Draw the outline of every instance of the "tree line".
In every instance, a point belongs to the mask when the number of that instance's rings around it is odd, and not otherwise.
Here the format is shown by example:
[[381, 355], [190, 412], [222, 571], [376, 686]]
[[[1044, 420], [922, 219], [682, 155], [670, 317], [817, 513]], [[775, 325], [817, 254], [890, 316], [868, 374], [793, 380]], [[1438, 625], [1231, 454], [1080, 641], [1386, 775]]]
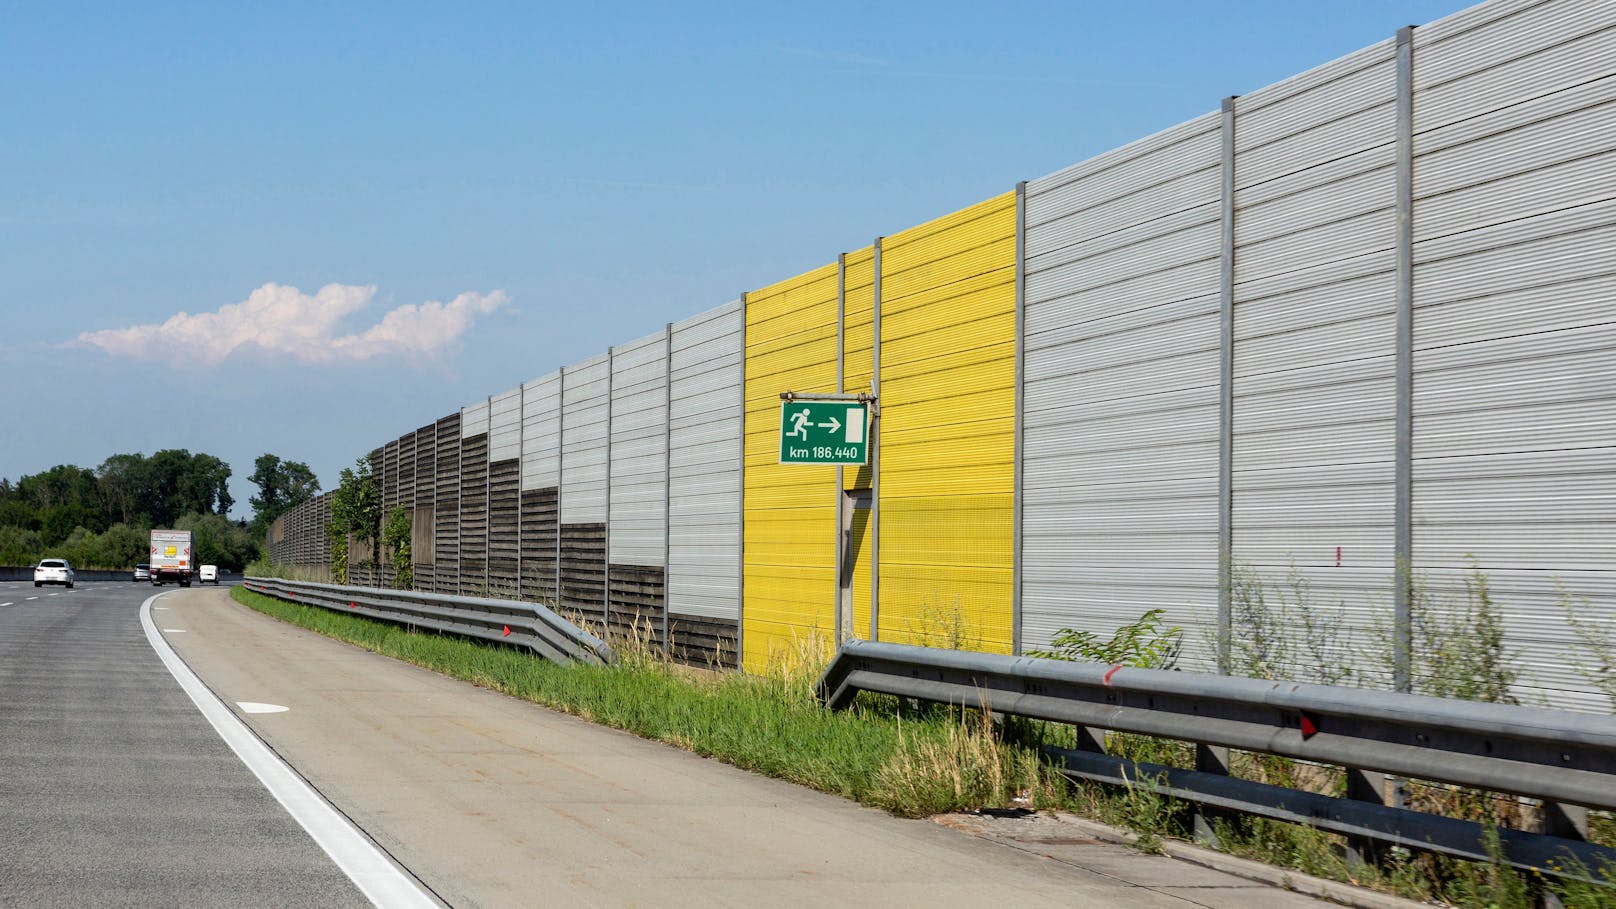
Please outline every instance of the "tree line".
[[114, 454], [93, 469], [64, 464], [12, 481], [0, 477], [0, 565], [28, 566], [45, 557], [63, 557], [79, 568], [123, 569], [147, 560], [151, 527], [192, 530], [197, 562], [237, 570], [262, 555], [264, 533], [274, 518], [319, 493], [319, 482], [306, 464], [266, 454], [259, 457], [249, 478], [260, 490], [248, 501], [255, 511], [251, 520], [231, 520], [227, 514], [235, 502], [228, 489], [231, 466], [211, 454], [170, 448], [151, 454]]

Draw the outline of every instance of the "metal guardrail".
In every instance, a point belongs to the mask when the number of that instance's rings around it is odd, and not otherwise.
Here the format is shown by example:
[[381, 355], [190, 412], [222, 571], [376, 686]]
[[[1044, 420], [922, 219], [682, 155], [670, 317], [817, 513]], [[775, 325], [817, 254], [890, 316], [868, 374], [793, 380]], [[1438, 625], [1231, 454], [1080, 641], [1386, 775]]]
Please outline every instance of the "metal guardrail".
[[[1616, 868], [1616, 851], [1583, 841], [1587, 808], [1616, 809], [1616, 717], [1369, 690], [959, 651], [848, 640], [817, 683], [817, 694], [829, 709], [847, 708], [861, 690], [1077, 726], [1080, 749], [1046, 749], [1070, 777], [1126, 785], [1143, 785], [1201, 805], [1311, 825], [1350, 837], [1485, 861], [1495, 852], [1515, 867], [1582, 877], [1579, 869]], [[1349, 798], [1340, 798], [1228, 777], [1227, 758], [1209, 760], [1195, 770], [1138, 763], [1104, 753], [1104, 737], [1093, 730], [1134, 733], [1265, 754], [1342, 767], [1349, 771]], [[1369, 771], [1539, 799], [1545, 816], [1562, 822], [1543, 833], [1498, 829], [1496, 847], [1486, 826], [1383, 803], [1385, 785], [1364, 784]]]
[[518, 601], [252, 577], [247, 577], [242, 586], [259, 593], [294, 602], [331, 609], [410, 626], [527, 647], [546, 659], [559, 663], [578, 662], [606, 665], [615, 659], [609, 645], [541, 605]]

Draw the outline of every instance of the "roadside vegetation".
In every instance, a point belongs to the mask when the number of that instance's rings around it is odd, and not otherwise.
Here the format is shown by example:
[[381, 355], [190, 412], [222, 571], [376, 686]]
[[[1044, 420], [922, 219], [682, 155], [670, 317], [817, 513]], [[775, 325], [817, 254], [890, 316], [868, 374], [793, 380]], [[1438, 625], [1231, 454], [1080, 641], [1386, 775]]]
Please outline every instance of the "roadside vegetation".
[[[1073, 811], [1133, 831], [1140, 849], [1153, 850], [1169, 839], [1193, 839], [1191, 806], [1139, 784], [1119, 787], [1070, 781], [1044, 756], [1044, 747], [1075, 748], [1073, 728], [863, 693], [848, 712], [825, 711], [811, 690], [833, 652], [824, 636], [803, 638], [759, 675], [703, 670], [667, 662], [641, 639], [612, 639], [620, 661], [610, 667], [558, 666], [516, 650], [281, 601], [238, 588], [231, 594], [251, 608], [335, 638], [466, 681], [733, 764], [915, 818], [954, 810], [1013, 809]], [[1552, 893], [1567, 908], [1616, 907], [1616, 867], [1589, 870], [1604, 885], [1552, 881], [1516, 871], [1499, 861], [1482, 864], [1387, 848], [1374, 865], [1356, 861], [1343, 838], [1304, 826], [1247, 817], [1216, 817], [1216, 849], [1300, 871], [1425, 901], [1454, 905], [1530, 909]], [[1351, 667], [1384, 659], [1379, 652], [1348, 654], [1340, 629], [1326, 621], [1305, 580], [1294, 572], [1272, 591], [1255, 573], [1236, 571], [1233, 671], [1246, 675], [1341, 684], [1385, 683]], [[1475, 570], [1459, 594], [1443, 599], [1423, 589], [1415, 597], [1416, 688], [1424, 693], [1507, 701], [1514, 668], [1486, 576]], [[1183, 645], [1184, 629], [1167, 625], [1159, 609], [1117, 630], [1111, 638], [1063, 629], [1042, 657], [1171, 669]], [[1404, 780], [1411, 806], [1500, 828], [1532, 825], [1532, 810], [1520, 800]], [[1338, 770], [1267, 755], [1234, 752], [1231, 772], [1244, 778], [1336, 795], [1345, 792], [1345, 775]], [[1193, 747], [1183, 742], [1112, 732], [1105, 741], [1107, 752], [1143, 763], [1193, 767]], [[1594, 840], [1616, 846], [1616, 826], [1596, 812]], [[1592, 635], [1586, 646], [1605, 649], [1596, 671], [1616, 664], [1609, 639]], [[1384, 635], [1370, 633], [1371, 650], [1384, 644]]]
[[666, 662], [650, 648], [632, 639], [613, 641], [619, 660], [614, 666], [564, 666], [537, 659], [525, 651], [433, 633], [416, 632], [396, 625], [274, 599], [237, 587], [231, 595], [249, 607], [291, 623], [438, 672], [738, 766], [913, 817], [974, 808], [1075, 808], [1079, 805], [1054, 769], [1040, 759], [1034, 744], [1006, 740], [982, 712], [904, 703], [895, 698], [862, 695], [854, 708], [844, 712], [825, 711], [814, 697], [813, 686], [831, 653], [822, 639], [806, 639], [759, 675], [711, 671]]
[[234, 521], [227, 516], [234, 503], [228, 488], [231, 466], [213, 455], [171, 448], [150, 454], [114, 454], [93, 470], [66, 464], [16, 480], [0, 479], [0, 566], [27, 567], [46, 557], [65, 558], [78, 568], [125, 570], [146, 559], [149, 551], [148, 531], [154, 527], [192, 530], [198, 561], [236, 570], [261, 555], [264, 522]]

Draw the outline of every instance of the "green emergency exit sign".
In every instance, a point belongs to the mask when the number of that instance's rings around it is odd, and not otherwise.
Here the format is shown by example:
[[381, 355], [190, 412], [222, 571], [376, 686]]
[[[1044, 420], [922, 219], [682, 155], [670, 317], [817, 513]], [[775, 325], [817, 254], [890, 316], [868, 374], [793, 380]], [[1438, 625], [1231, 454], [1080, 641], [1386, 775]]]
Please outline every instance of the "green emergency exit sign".
[[868, 403], [860, 401], [815, 401], [798, 399], [781, 402], [780, 464], [863, 465], [867, 463], [869, 415]]

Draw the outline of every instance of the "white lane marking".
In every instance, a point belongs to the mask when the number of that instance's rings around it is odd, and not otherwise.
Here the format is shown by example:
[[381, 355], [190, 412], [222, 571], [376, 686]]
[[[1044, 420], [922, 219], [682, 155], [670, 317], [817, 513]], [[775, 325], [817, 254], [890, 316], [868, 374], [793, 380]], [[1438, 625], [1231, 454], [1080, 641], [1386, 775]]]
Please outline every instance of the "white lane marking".
[[13, 603], [11, 602], [8, 602], [4, 603], [0, 603], [0, 607], [13, 605]]
[[154, 607], [155, 610], [160, 611], [166, 611], [170, 608], [168, 607]]
[[161, 630], [165, 633], [184, 633], [187, 631], [184, 629], [170, 628], [165, 628]]
[[413, 880], [399, 869], [357, 828], [276, 755], [206, 687], [159, 634], [150, 614], [153, 601], [165, 594], [153, 594], [141, 606], [141, 619], [148, 641], [166, 667], [220, 736], [279, 802], [378, 909], [410, 907], [438, 907], [442, 905], [421, 890]]
[[243, 712], [251, 714], [269, 714], [289, 711], [289, 708], [285, 706], [265, 703], [253, 702], [237, 702], [237, 706], [241, 708]]
[[33, 601], [31, 600], [36, 600], [40, 598], [39, 596], [35, 596], [31, 597], [27, 597], [26, 600]]
[[61, 594], [59, 593], [61, 592], [54, 592], [47, 595], [49, 597], [53, 597]]

